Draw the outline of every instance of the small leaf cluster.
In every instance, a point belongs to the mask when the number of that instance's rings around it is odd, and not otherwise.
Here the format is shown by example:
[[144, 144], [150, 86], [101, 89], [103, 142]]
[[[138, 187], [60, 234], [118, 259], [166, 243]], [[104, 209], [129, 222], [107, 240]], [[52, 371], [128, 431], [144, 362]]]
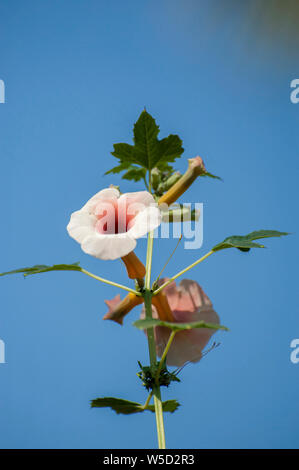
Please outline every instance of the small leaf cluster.
[[162, 170], [156, 167], [152, 170], [151, 175], [151, 181], [152, 189], [156, 197], [159, 198], [175, 184], [182, 176], [180, 172], [174, 170], [171, 166], [167, 165], [164, 170]]
[[[156, 363], [153, 367], [147, 366], [143, 366], [138, 360], [138, 364], [141, 370], [137, 375], [141, 380], [143, 385], [148, 391], [153, 389], [156, 383], [158, 370], [159, 368], [160, 362], [156, 362]], [[168, 387], [172, 381], [180, 382], [180, 380], [175, 373], [170, 372], [167, 368], [165, 362], [160, 371], [158, 382], [160, 386], [164, 386]]]

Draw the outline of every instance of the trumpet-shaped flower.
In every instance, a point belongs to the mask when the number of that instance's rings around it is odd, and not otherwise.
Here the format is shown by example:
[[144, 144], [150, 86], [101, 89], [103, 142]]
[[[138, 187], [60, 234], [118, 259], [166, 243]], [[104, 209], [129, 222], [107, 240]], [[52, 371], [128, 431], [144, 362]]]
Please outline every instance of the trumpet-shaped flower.
[[79, 210], [73, 213], [67, 228], [69, 235], [82, 245], [81, 247], [84, 252], [98, 258], [106, 260], [113, 260], [119, 258], [124, 257], [134, 250], [136, 243], [136, 239], [143, 237], [146, 233], [154, 229], [160, 225], [161, 221], [160, 211], [157, 206], [152, 195], [145, 191], [122, 194], [122, 196], [116, 188], [107, 188], [97, 193]]
[[[207, 323], [219, 324], [220, 320], [218, 315], [213, 308], [211, 301], [197, 282], [190, 280], [182, 280], [178, 287], [174, 281], [156, 295], [152, 296], [152, 313], [153, 317], [165, 321], [177, 323], [185, 323], [203, 321]], [[187, 362], [198, 362], [202, 357], [202, 353], [212, 336], [216, 330], [205, 328], [185, 330], [177, 332], [173, 340], [167, 355], [167, 364], [173, 366], [181, 366]], [[114, 299], [105, 301], [109, 308], [109, 310], [103, 318], [122, 324], [124, 316], [128, 314], [132, 309], [143, 302], [143, 298], [130, 293], [121, 301], [119, 294]], [[167, 344], [171, 332], [169, 328], [159, 326], [154, 328], [156, 343], [157, 356], [161, 357]], [[141, 313], [141, 318], [145, 317], [144, 304]], [[161, 285], [168, 279], [161, 279], [159, 283]]]
[[[219, 324], [219, 317], [213, 308], [211, 301], [197, 282], [190, 280], [182, 280], [178, 287], [174, 281], [164, 288], [154, 299], [162, 293], [167, 298], [169, 309], [165, 303], [165, 298], [155, 302], [152, 308], [153, 318], [174, 322], [181, 323], [203, 321], [207, 323]], [[173, 366], [181, 366], [188, 362], [198, 362], [202, 357], [202, 352], [216, 330], [204, 328], [195, 329], [180, 331], [176, 333], [167, 355], [167, 364]], [[171, 332], [169, 328], [159, 326], [155, 328], [155, 337], [156, 341], [157, 355], [161, 357], [169, 338]], [[163, 284], [168, 279], [161, 279], [159, 284]], [[144, 319], [144, 308], [141, 315]]]

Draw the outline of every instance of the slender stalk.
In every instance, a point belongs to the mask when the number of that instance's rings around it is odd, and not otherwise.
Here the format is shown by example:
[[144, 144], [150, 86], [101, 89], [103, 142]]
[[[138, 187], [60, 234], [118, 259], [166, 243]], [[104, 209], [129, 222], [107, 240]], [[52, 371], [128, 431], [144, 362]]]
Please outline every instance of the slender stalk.
[[150, 402], [153, 394], [153, 392], [152, 390], [149, 394], [145, 403], [143, 406], [144, 409], [146, 409]]
[[176, 333], [176, 331], [172, 331], [167, 344], [161, 357], [161, 358], [157, 372], [156, 377], [156, 381], [158, 381], [160, 376], [161, 370], [166, 357], [171, 345], [173, 340]]
[[198, 260], [193, 263], [175, 275], [173, 276], [166, 282], [156, 290], [154, 291], [153, 295], [155, 295], [157, 294], [173, 281], [197, 265], [215, 252], [212, 250]]
[[178, 246], [182, 239], [182, 235], [180, 235], [179, 239], [173, 251], [168, 258], [162, 269], [160, 273], [155, 281], [156, 284], [170, 261], [173, 256], [175, 252], [178, 247]]
[[[163, 411], [161, 397], [160, 387], [158, 382], [153, 388], [155, 410], [158, 441], [159, 449], [165, 449], [165, 435], [163, 417]], [[154, 333], [153, 327], [147, 330], [150, 364], [153, 370], [157, 362], [156, 356], [156, 349]], [[145, 289], [144, 300], [145, 304], [146, 318], [152, 318], [152, 306], [151, 301], [152, 295], [151, 290]]]
[[161, 386], [157, 385], [153, 388], [155, 410], [156, 420], [157, 432], [159, 449], [166, 449], [165, 434], [164, 425], [163, 412], [163, 408], [162, 404], [160, 387]]
[[81, 267], [81, 272], [89, 276], [90, 277], [109, 285], [111, 285], [127, 291], [132, 293], [136, 295], [136, 296], [140, 296], [142, 294], [137, 291], [128, 287], [105, 279], [91, 273], [82, 268]]

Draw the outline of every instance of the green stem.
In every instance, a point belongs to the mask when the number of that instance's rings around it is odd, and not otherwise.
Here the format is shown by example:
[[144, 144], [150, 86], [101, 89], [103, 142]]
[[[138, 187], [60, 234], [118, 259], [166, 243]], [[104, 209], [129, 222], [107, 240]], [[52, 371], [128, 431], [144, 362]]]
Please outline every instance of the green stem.
[[[150, 287], [151, 279], [152, 256], [153, 248], [153, 232], [150, 232], [148, 236], [147, 252], [146, 263], [146, 272], [145, 281], [144, 300], [145, 306], [146, 318], [152, 318], [152, 292]], [[158, 441], [159, 449], [166, 449], [165, 440], [165, 434], [163, 416], [163, 409], [162, 405], [160, 387], [158, 382], [153, 388], [156, 421]], [[148, 346], [149, 350], [150, 364], [153, 371], [157, 363], [156, 353], [156, 346], [155, 341], [154, 330], [155, 329], [151, 328], [147, 330]]]
[[164, 425], [163, 412], [163, 408], [162, 404], [160, 387], [156, 385], [153, 389], [155, 410], [156, 420], [157, 432], [159, 449], [166, 449], [165, 434]]
[[141, 296], [141, 294], [137, 291], [128, 287], [122, 285], [105, 279], [91, 273], [82, 268], [81, 267], [81, 272], [89, 276], [90, 277], [109, 285], [111, 285], [127, 291], [132, 293], [136, 295], [137, 296]]
[[[147, 331], [148, 343], [149, 349], [150, 363], [152, 367], [155, 366], [156, 360], [156, 347], [155, 343], [154, 330], [153, 328], [148, 328]], [[144, 293], [144, 298], [145, 308], [146, 318], [152, 319], [152, 308], [151, 304], [152, 294], [150, 290], [146, 289]]]
[[173, 281], [197, 265], [208, 257], [214, 253], [212, 250], [198, 260], [193, 263], [175, 275], [173, 276], [166, 282], [162, 285], [156, 290], [154, 291], [153, 295], [155, 295], [157, 294]]
[[143, 409], [146, 409], [150, 402], [153, 394], [153, 392], [152, 390], [149, 394], [145, 403], [143, 406]]
[[172, 331], [167, 344], [161, 357], [161, 358], [157, 372], [156, 377], [156, 383], [157, 381], [158, 383], [163, 364], [166, 358], [167, 354], [169, 350], [175, 335], [177, 331]]

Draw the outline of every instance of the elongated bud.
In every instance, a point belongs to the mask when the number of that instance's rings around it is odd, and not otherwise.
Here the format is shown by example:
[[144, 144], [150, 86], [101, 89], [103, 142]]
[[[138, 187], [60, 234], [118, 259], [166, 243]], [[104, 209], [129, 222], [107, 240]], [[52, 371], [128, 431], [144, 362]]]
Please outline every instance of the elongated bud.
[[155, 307], [160, 320], [171, 322], [175, 321], [174, 320], [174, 316], [173, 315], [166, 296], [164, 292], [160, 291], [158, 294], [153, 296], [152, 299], [152, 303]]
[[198, 221], [200, 216], [200, 209], [194, 209], [192, 211], [190, 207], [186, 207], [177, 203], [170, 206], [170, 208], [166, 203], [164, 211], [164, 205], [160, 204], [161, 211], [162, 217], [162, 222], [170, 223], [177, 222]]
[[122, 301], [118, 294], [114, 299], [110, 300], [105, 300], [105, 302], [109, 308], [108, 313], [102, 318], [105, 320], [109, 319], [118, 323], [122, 325], [123, 323], [123, 318], [136, 306], [143, 302], [143, 297], [139, 297], [132, 293], [129, 293]]
[[158, 168], [154, 168], [151, 172], [151, 181], [152, 187], [155, 191], [157, 189], [161, 180], [161, 173], [159, 169]]
[[131, 279], [142, 279], [145, 275], [146, 271], [145, 267], [133, 251], [127, 255], [121, 258], [125, 265], [127, 270], [128, 276]]
[[201, 157], [197, 156], [197, 157], [188, 160], [188, 168], [184, 175], [159, 199], [158, 204], [165, 203], [169, 205], [176, 201], [191, 185], [198, 176], [207, 172], [206, 171], [203, 161]]

